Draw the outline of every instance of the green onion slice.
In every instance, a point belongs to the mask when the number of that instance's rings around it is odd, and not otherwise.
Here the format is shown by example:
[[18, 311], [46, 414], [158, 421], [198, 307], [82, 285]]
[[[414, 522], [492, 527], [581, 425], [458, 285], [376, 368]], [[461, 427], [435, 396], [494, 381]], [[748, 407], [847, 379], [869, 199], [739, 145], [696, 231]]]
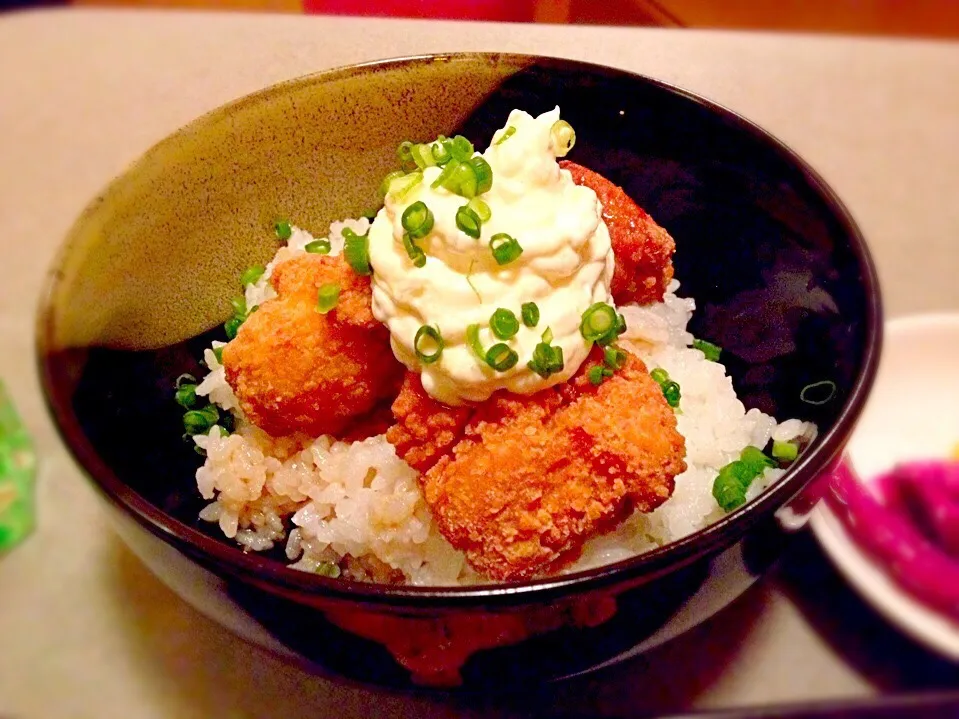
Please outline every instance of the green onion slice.
[[557, 120], [552, 126], [550, 132], [551, 142], [554, 152], [557, 157], [565, 157], [574, 146], [576, 138], [575, 132], [570, 124], [564, 120]]
[[[451, 162], [447, 167], [451, 167], [451, 171], [441, 184], [444, 189], [468, 199], [472, 199], [477, 193], [478, 182], [475, 167], [469, 162], [459, 162], [455, 164]], [[440, 173], [442, 178], [444, 173]]]
[[617, 320], [616, 335], [622, 335], [627, 329], [627, 327], [624, 315], [619, 314]]
[[542, 334], [541, 338], [544, 343], [549, 344], [553, 341], [554, 335], [551, 329], [551, 327], [547, 327]]
[[467, 343], [477, 358], [484, 362], [486, 361], [486, 353], [479, 338], [480, 324], [472, 324], [467, 327], [466, 332]]
[[477, 213], [466, 204], [457, 210], [455, 218], [457, 228], [470, 237], [476, 239], [480, 238], [482, 222]]
[[564, 360], [562, 347], [556, 346], [552, 346], [546, 342], [542, 342], [537, 344], [534, 350], [532, 360], [526, 364], [532, 370], [544, 378], [548, 378], [552, 374], [564, 370]]
[[223, 346], [215, 348], [212, 350], [218, 364], [223, 365], [223, 360], [222, 356], [223, 352]]
[[453, 159], [462, 162], [469, 160], [474, 155], [474, 148], [471, 142], [466, 138], [458, 134], [451, 139], [450, 149]]
[[499, 145], [506, 141], [516, 132], [516, 128], [513, 126], [508, 126], [501, 134], [494, 144]]
[[430, 146], [433, 160], [435, 164], [441, 166], [446, 164], [452, 160], [452, 141], [447, 138], [441, 136]]
[[477, 197], [470, 200], [467, 206], [469, 209], [476, 213], [480, 220], [485, 223], [489, 221], [491, 217], [491, 211], [487, 203]]
[[343, 228], [342, 233], [344, 240], [344, 247], [343, 251], [344, 257], [347, 262], [356, 274], [365, 276], [372, 275], [372, 270], [369, 255], [369, 242], [368, 231], [365, 235], [360, 235], [348, 228]]
[[492, 169], [486, 160], [481, 156], [477, 156], [469, 159], [469, 164], [473, 169], [476, 180], [476, 195], [488, 192], [492, 187], [493, 177]]
[[487, 351], [485, 359], [488, 365], [497, 371], [504, 372], [510, 369], [516, 365], [519, 359], [517, 353], [504, 343], [496, 343]]
[[307, 253], [325, 255], [331, 251], [331, 244], [329, 240], [325, 239], [318, 239], [307, 244], [304, 248]]
[[247, 311], [245, 297], [241, 296], [231, 298], [231, 305], [234, 311], [234, 314], [239, 317], [244, 317], [247, 315]]
[[421, 201], [417, 201], [410, 205], [404, 210], [401, 220], [402, 226], [409, 236], [412, 241], [426, 237], [432, 229], [434, 224], [434, 216], [425, 203]]
[[800, 399], [805, 403], [817, 406], [826, 404], [836, 396], [837, 386], [832, 380], [823, 380], [804, 386], [800, 394]]
[[438, 327], [423, 325], [418, 330], [415, 335], [413, 344], [415, 353], [419, 360], [424, 364], [431, 364], [437, 361], [440, 357], [444, 348], [444, 343]]
[[516, 260], [522, 254], [523, 250], [518, 241], [506, 233], [496, 233], [490, 240], [489, 245], [495, 260], [498, 265], [502, 266], [510, 263]]
[[334, 308], [335, 308], [338, 302], [340, 294], [340, 286], [336, 283], [327, 283], [319, 287], [317, 297], [318, 297], [316, 310], [322, 314], [326, 314]]
[[668, 405], [673, 408], [676, 408], [680, 405], [681, 395], [680, 385], [674, 381], [670, 380], [662, 385], [662, 390]]
[[414, 143], [408, 141], [404, 141], [397, 147], [397, 156], [402, 168], [407, 171], [415, 169], [416, 165], [412, 152]]
[[539, 307], [533, 302], [529, 302], [521, 304], [521, 314], [523, 323], [526, 327], [533, 328], [538, 324], [540, 317]]
[[702, 339], [694, 339], [692, 343], [693, 348], [700, 350], [708, 361], [718, 362], [720, 358], [722, 350], [719, 346]]
[[437, 189], [441, 187], [448, 189], [446, 186], [448, 182], [450, 182], [453, 174], [456, 170], [460, 163], [458, 161], [452, 160], [442, 168], [443, 169], [437, 177], [431, 184], [431, 189]]
[[793, 442], [774, 440], [771, 453], [774, 458], [786, 462], [793, 462], [798, 456], [798, 445]]
[[583, 313], [580, 328], [581, 334], [586, 341], [602, 343], [615, 337], [618, 324], [618, 315], [613, 307], [603, 302], [599, 302], [594, 304]]
[[413, 265], [418, 268], [425, 266], [426, 260], [425, 252], [417, 245], [415, 243], [408, 233], [404, 233], [403, 238], [404, 247]]
[[613, 370], [616, 370], [622, 368], [626, 361], [627, 357], [626, 352], [619, 348], [614, 346], [605, 347], [604, 354], [604, 361], [607, 367]]
[[292, 234], [292, 228], [289, 222], [284, 220], [276, 221], [274, 228], [277, 238], [283, 241], [289, 240]]
[[650, 372], [650, 376], [655, 382], [661, 386], [669, 381], [669, 376], [667, 371], [661, 368], [656, 368]]
[[431, 144], [421, 143], [413, 145], [411, 152], [414, 161], [417, 167], [421, 170], [436, 164], [433, 154]]
[[174, 385], [177, 390], [185, 384], [192, 384], [196, 385], [197, 381], [196, 377], [187, 373], [185, 373], [178, 376], [175, 381]]
[[256, 265], [258, 266], [253, 266], [244, 271], [240, 278], [241, 284], [244, 287], [254, 284], [265, 274], [265, 266]]
[[401, 170], [397, 170], [389, 173], [383, 179], [379, 188], [380, 195], [384, 197], [390, 192], [393, 182], [407, 176], [406, 173]]
[[342, 572], [338, 564], [331, 561], [321, 561], [317, 566], [314, 571], [317, 574], [329, 578], [336, 579], [340, 577]]
[[401, 177], [394, 179], [389, 186], [389, 195], [401, 201], [405, 199], [414, 188], [421, 183], [423, 179], [423, 175], [421, 171], [415, 171]]
[[230, 341], [235, 338], [241, 325], [243, 324], [245, 317], [234, 316], [234, 317], [228, 320], [224, 324], [224, 329], [227, 337]]
[[515, 314], [510, 310], [503, 308], [498, 308], [492, 315], [490, 319], [490, 328], [495, 337], [502, 340], [509, 339], [516, 335], [519, 329], [519, 322]]
[[194, 408], [197, 401], [196, 388], [197, 384], [184, 384], [177, 388], [174, 398], [177, 403], [183, 408], [188, 410]]
[[598, 386], [603, 382], [606, 376], [603, 371], [604, 367], [601, 365], [593, 365], [587, 372], [587, 376], [591, 384]]
[[777, 462], [767, 456], [759, 449], [753, 446], [747, 446], [742, 451], [740, 455], [740, 461], [745, 465], [757, 476], [761, 475], [767, 468], [775, 467]]

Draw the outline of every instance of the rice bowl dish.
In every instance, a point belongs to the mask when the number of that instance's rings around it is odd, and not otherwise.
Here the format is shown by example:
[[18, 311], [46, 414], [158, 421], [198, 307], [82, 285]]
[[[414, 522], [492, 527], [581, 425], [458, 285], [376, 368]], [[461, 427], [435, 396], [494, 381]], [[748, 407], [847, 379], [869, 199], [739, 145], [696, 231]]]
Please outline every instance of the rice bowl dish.
[[[510, 218], [507, 201], [496, 202], [491, 190], [468, 197], [440, 185], [434, 198], [425, 187], [449, 166], [422, 160], [385, 184], [387, 201], [372, 223], [366, 217], [334, 223], [323, 238], [282, 222], [278, 233], [285, 242], [268, 265], [245, 276], [243, 300], [233, 303], [240, 321], [226, 331], [238, 338], [252, 333], [254, 309], [278, 305], [276, 268], [313, 254], [339, 259], [352, 238], [368, 238], [373, 317], [390, 330], [388, 362], [414, 376], [431, 399], [450, 407], [479, 405], [507, 392], [530, 397], [589, 374], [589, 385], [611, 387], [620, 365], [638, 361], [662, 389], [671, 422], [682, 443], [668, 478], [669, 492], [644, 509], [633, 507], [627, 491], [607, 520], [598, 521], [548, 560], [513, 576], [501, 557], [487, 565], [459, 540], [449, 518], [441, 523], [423, 483], [424, 473], [400, 455], [388, 429], [394, 419], [374, 402], [362, 412], [372, 419], [359, 431], [346, 420], [331, 433], [300, 432], [295, 421], [283, 425], [283, 431], [267, 431], [243, 409], [248, 387], [229, 377], [230, 342], [215, 342], [203, 355], [209, 373], [203, 378], [184, 378], [177, 389], [187, 414], [208, 411], [208, 421], [185, 422], [190, 440], [206, 458], [196, 474], [198, 492], [209, 502], [199, 516], [250, 552], [282, 548], [292, 568], [352, 580], [432, 586], [459, 585], [578, 570], [615, 562], [678, 540], [712, 523], [769, 487], [817, 434], [815, 426], [797, 419], [778, 420], [741, 403], [721, 361], [720, 348], [695, 338], [685, 329], [696, 307], [670, 272], [661, 274], [655, 301], [619, 301], [624, 297], [650, 299], [640, 288], [617, 294], [614, 267], [620, 267], [610, 242], [599, 195], [579, 184], [577, 199], [596, 207], [593, 229], [586, 229], [573, 275], [588, 274], [570, 322], [561, 317], [565, 299], [549, 323], [551, 341], [540, 342], [550, 306], [546, 294], [536, 299], [538, 322], [522, 324], [503, 344], [522, 359], [484, 365], [468, 333], [440, 324], [462, 307], [430, 301], [446, 313], [440, 320], [425, 322], [422, 309], [402, 314], [396, 283], [417, 274], [408, 266], [391, 278], [376, 241], [416, 268], [420, 252], [427, 267], [456, 265], [437, 246], [433, 219], [419, 248], [400, 218], [415, 204], [431, 205], [441, 226], [442, 201], [450, 203], [449, 215], [469, 252], [477, 232], [484, 252], [492, 228], [459, 210], [486, 196], [475, 217]], [[572, 170], [557, 164], [562, 149], [556, 141], [558, 112], [537, 118], [512, 114], [488, 151], [495, 189], [510, 173], [496, 153], [547, 137], [534, 166], [573, 192]], [[586, 339], [587, 313], [598, 305], [613, 308], [623, 326], [604, 342]], [[469, 263], [460, 297], [477, 296], [478, 312], [490, 315], [483, 297], [503, 305], [503, 290], [483, 286], [484, 276]], [[538, 235], [531, 229], [514, 235], [525, 255], [510, 262], [533, 262]], [[437, 326], [438, 349], [420, 353], [413, 329]], [[537, 346], [561, 347], [558, 371], [536, 364]], [[419, 172], [422, 176], [401, 198], [391, 194], [395, 184]], [[608, 358], [610, 347], [631, 357], [587, 365], [592, 352]], [[374, 373], [384, 396], [396, 390], [386, 371]], [[491, 329], [476, 337], [485, 348], [495, 342]], [[271, 417], [267, 403], [247, 403], [264, 417]], [[491, 281], [503, 273], [495, 266], [487, 273]], [[350, 301], [339, 286], [337, 302]], [[518, 196], [536, 194], [507, 186]], [[534, 295], [543, 283], [528, 282]], [[521, 371], [528, 356], [531, 371]], [[545, 220], [556, 225], [555, 211]]]

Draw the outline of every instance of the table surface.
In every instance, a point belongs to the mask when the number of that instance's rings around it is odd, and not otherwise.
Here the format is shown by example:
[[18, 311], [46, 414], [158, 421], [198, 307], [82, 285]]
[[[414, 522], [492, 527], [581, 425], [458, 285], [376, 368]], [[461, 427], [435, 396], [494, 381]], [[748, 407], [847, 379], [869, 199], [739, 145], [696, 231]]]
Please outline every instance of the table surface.
[[954, 202], [959, 175], [959, 44], [761, 34], [555, 26], [499, 25], [191, 13], [57, 10], [0, 16], [0, 266], [7, 276], [0, 288], [0, 371], [38, 444], [41, 459], [39, 531], [0, 562], [0, 714], [15, 717], [220, 717], [515, 716], [533, 709], [559, 715], [631, 715], [641, 712], [862, 696], [882, 691], [957, 684], [959, 672], [893, 633], [843, 585], [809, 536], [801, 537], [774, 571], [721, 615], [664, 647], [601, 674], [511, 697], [399, 695], [349, 687], [309, 675], [235, 638], [194, 611], [151, 576], [114, 536], [91, 491], [60, 445], [42, 405], [32, 360], [33, 315], [45, 269], [70, 224], [98, 189], [156, 141], [208, 109], [275, 82], [340, 64], [406, 54], [458, 50], [514, 51], [566, 56], [638, 71], [683, 86], [741, 112], [782, 138], [821, 171], [857, 218], [876, 255], [889, 315], [959, 307], [959, 203]]

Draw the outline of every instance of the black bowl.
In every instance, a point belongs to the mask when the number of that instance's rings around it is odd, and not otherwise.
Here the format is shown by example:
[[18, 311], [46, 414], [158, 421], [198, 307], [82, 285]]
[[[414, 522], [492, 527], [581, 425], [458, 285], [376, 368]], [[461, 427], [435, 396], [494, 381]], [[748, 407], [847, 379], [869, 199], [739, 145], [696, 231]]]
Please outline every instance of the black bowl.
[[[810, 506], [797, 495], [835, 459], [849, 436], [875, 376], [881, 340], [881, 302], [875, 270], [860, 232], [836, 196], [804, 161], [756, 125], [709, 101], [643, 76], [578, 62], [529, 56], [466, 54], [390, 61], [324, 72], [270, 88], [205, 116], [153, 149], [88, 208], [73, 230], [54, 270], [39, 319], [38, 355], [46, 399], [67, 445], [99, 489], [117, 507], [120, 532], [164, 579], [219, 619], [236, 625], [235, 607], [242, 606], [284, 647], [337, 674], [380, 684], [408, 685], [411, 675], [393, 659], [392, 653], [427, 654], [454, 667], [431, 675], [425, 664], [416, 665], [416, 682], [498, 685], [556, 678], [587, 671], [674, 636], [730, 602], [776, 558], [787, 532], [801, 525]], [[690, 331], [724, 347], [723, 357], [743, 404], [779, 416], [815, 420], [821, 435], [784, 477], [757, 499], [707, 528], [655, 551], [601, 568], [521, 583], [448, 588], [377, 585], [334, 580], [289, 569], [276, 557], [245, 553], [196, 519], [202, 505], [192, 475], [200, 460], [182, 442], [169, 387], [178, 374], [191, 369], [227, 314], [223, 302], [242, 267], [273, 255], [267, 227], [280, 213], [318, 231], [340, 216], [357, 216], [372, 206], [377, 179], [388, 171], [397, 141], [463, 133], [483, 147], [514, 106], [537, 114], [558, 104], [578, 133], [573, 158], [619, 184], [677, 239], [676, 276], [698, 305]], [[802, 387], [822, 379], [836, 383], [834, 398], [813, 406], [800, 399]], [[455, 671], [464, 640], [486, 645]]]

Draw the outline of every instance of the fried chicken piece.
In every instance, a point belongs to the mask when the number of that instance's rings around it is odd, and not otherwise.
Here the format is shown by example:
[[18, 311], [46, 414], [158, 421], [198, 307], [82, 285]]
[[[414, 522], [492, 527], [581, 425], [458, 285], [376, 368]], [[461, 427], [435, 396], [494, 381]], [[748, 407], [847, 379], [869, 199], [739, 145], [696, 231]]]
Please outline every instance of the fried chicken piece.
[[667, 231], [660, 226], [619, 187], [597, 173], [564, 159], [558, 164], [571, 173], [574, 183], [591, 188], [596, 194], [603, 208], [603, 218], [609, 230], [615, 261], [615, 271], [611, 286], [612, 297], [619, 304], [635, 303], [646, 304], [662, 301], [666, 288], [673, 277], [672, 257], [676, 245]]
[[474, 569], [496, 580], [517, 580], [547, 572], [575, 557], [588, 537], [607, 529], [634, 509], [648, 513], [672, 495], [674, 477], [685, 470], [685, 442], [676, 429], [675, 416], [640, 359], [629, 356], [624, 367], [596, 388], [585, 377], [589, 367], [603, 360], [598, 348], [570, 382], [529, 396], [500, 393], [472, 408], [448, 408], [427, 396], [415, 376], [409, 374], [394, 409], [399, 423], [386, 434], [399, 453], [423, 473], [421, 482], [426, 499], [443, 535], [465, 554]]
[[[353, 272], [341, 257], [301, 254], [276, 266], [270, 281], [279, 295], [252, 312], [222, 353], [227, 379], [248, 419], [274, 437], [301, 431], [313, 436], [341, 433], [352, 421], [371, 411], [380, 400], [394, 395], [402, 374], [402, 365], [396, 361], [390, 348], [388, 331], [372, 317], [370, 280]], [[338, 283], [341, 292], [336, 307], [325, 315], [316, 310], [318, 288], [328, 283]]]

